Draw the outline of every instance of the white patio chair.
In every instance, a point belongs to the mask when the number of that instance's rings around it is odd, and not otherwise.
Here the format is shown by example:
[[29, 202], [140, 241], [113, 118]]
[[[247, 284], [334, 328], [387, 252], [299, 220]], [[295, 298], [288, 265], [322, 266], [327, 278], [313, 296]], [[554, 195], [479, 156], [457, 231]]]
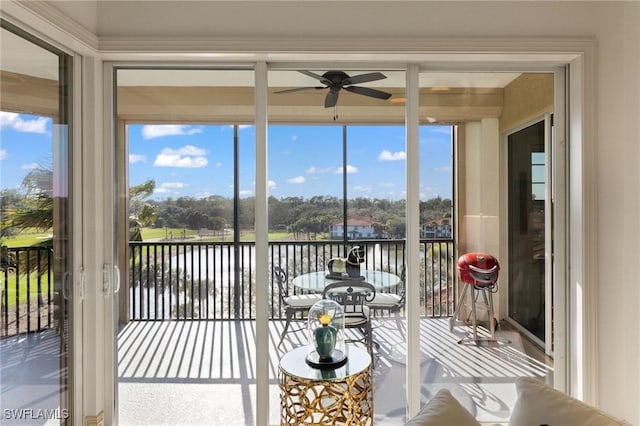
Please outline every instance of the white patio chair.
[[[305, 294], [289, 295], [287, 273], [279, 266], [273, 266], [273, 272], [274, 278], [278, 285], [280, 301], [285, 308], [286, 322], [278, 344], [278, 348], [281, 344], [287, 332], [290, 324], [295, 319], [295, 315], [299, 313], [307, 313], [313, 304], [322, 299], [319, 294]], [[301, 328], [293, 331], [299, 331], [305, 328]]]
[[402, 287], [398, 293], [387, 293], [377, 292], [371, 302], [367, 302], [367, 306], [373, 311], [374, 317], [378, 312], [385, 313], [394, 313], [396, 317], [398, 329], [402, 332], [401, 326], [400, 315], [401, 310], [404, 308], [405, 303], [406, 281], [406, 269], [404, 265], [400, 276], [401, 281], [398, 285]]

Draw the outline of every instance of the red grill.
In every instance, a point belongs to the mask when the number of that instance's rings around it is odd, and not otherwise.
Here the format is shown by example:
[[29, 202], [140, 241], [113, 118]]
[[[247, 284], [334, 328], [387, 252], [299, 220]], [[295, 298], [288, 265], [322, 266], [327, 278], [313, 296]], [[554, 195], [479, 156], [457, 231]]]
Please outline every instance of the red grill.
[[492, 255], [485, 253], [468, 253], [463, 255], [458, 259], [457, 264], [460, 279], [463, 283], [474, 285], [477, 287], [483, 287], [492, 286], [496, 284], [500, 267], [498, 262]]
[[[488, 323], [487, 327], [490, 333], [490, 340], [495, 340], [495, 330], [497, 325], [497, 321], [494, 316], [493, 305], [493, 293], [497, 291], [497, 284], [499, 269], [499, 264], [495, 257], [486, 253], [477, 253], [473, 252], [464, 254], [460, 256], [457, 262], [457, 266], [462, 289], [456, 307], [452, 316], [449, 321], [449, 328], [452, 332], [455, 325], [466, 325], [467, 321], [457, 319], [461, 307], [464, 302], [466, 294], [470, 292], [470, 297], [471, 307], [470, 311], [471, 323], [473, 331], [473, 341], [477, 342], [479, 341], [477, 329], [477, 312], [478, 304], [476, 300], [481, 293], [488, 315]], [[470, 339], [462, 339], [457, 343], [461, 343]]]

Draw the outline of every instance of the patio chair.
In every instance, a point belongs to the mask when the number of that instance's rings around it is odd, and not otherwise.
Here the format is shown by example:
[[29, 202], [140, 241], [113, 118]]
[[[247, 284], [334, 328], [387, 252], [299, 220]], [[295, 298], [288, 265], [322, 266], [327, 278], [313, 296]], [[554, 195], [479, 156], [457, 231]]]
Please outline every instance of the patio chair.
[[344, 325], [345, 329], [358, 329], [364, 336], [360, 339], [345, 339], [345, 341], [356, 341], [363, 342], [366, 346], [370, 355], [373, 357], [373, 343], [370, 310], [366, 303], [371, 302], [377, 293], [373, 284], [363, 281], [354, 281], [346, 280], [327, 284], [323, 292], [323, 298], [334, 300], [342, 306], [344, 314]]
[[[285, 308], [286, 322], [278, 344], [278, 348], [281, 344], [287, 332], [290, 324], [294, 319], [295, 315], [299, 313], [307, 313], [313, 304], [322, 299], [318, 294], [305, 294], [289, 295], [287, 273], [279, 266], [273, 266], [273, 272], [274, 278], [278, 285], [280, 301]], [[303, 330], [305, 328], [301, 328], [295, 331]]]
[[388, 311], [391, 313], [398, 313], [404, 307], [405, 301], [405, 295], [406, 287], [405, 283], [406, 279], [406, 271], [404, 265], [401, 274], [401, 282], [397, 285], [401, 286], [401, 290], [397, 293], [387, 293], [377, 292], [372, 301], [367, 303], [370, 309]]
[[404, 265], [400, 276], [401, 281], [398, 285], [402, 287], [398, 293], [387, 293], [377, 292], [372, 301], [365, 304], [373, 311], [374, 317], [378, 312], [387, 313], [394, 313], [396, 317], [398, 329], [402, 332], [400, 317], [400, 312], [404, 307], [405, 303], [406, 281], [406, 268]]

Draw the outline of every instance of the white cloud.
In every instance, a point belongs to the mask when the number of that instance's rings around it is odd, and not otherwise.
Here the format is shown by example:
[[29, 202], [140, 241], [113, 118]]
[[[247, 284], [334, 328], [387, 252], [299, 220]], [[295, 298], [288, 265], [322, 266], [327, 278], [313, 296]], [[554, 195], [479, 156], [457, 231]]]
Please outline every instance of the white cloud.
[[208, 163], [207, 159], [203, 157], [198, 157], [194, 158], [190, 157], [182, 157], [178, 155], [167, 155], [161, 154], [157, 156], [153, 166], [160, 167], [168, 167], [191, 168], [200, 168], [205, 167]]
[[23, 164], [21, 167], [21, 169], [26, 170], [33, 170], [39, 167], [37, 163], [32, 163], [28, 164]]
[[356, 191], [360, 192], [371, 193], [372, 191], [372, 187], [369, 185], [356, 185], [352, 188]]
[[202, 133], [203, 129], [202, 126], [178, 125], [144, 125], [142, 128], [142, 133], [143, 139], [150, 139], [167, 136], [188, 135], [192, 135]]
[[162, 188], [171, 189], [175, 189], [184, 188], [186, 185], [184, 183], [180, 182], [165, 182], [160, 185]]
[[203, 156], [207, 153], [204, 149], [191, 145], [187, 145], [183, 147], [175, 150], [168, 148], [163, 149], [162, 152], [164, 154], [175, 154], [187, 156]]
[[406, 153], [403, 151], [393, 152], [393, 153], [387, 150], [384, 150], [379, 154], [378, 159], [380, 161], [392, 161], [405, 160], [406, 158]]
[[6, 156], [8, 155], [6, 150], [4, 149], [0, 149], [0, 160], [2, 160], [8, 157]]
[[[358, 173], [358, 168], [352, 165], [347, 165], [346, 169], [346, 173], [349, 174]], [[339, 167], [335, 169], [334, 174], [342, 174], [343, 172], [343, 167]]]
[[188, 145], [176, 150], [169, 148], [164, 148], [156, 158], [153, 166], [161, 167], [199, 168], [208, 166], [208, 161], [204, 156], [206, 150], [189, 145]]
[[334, 167], [319, 168], [315, 166], [310, 166], [306, 171], [306, 173], [311, 174], [319, 174], [332, 172], [336, 171]]
[[222, 162], [216, 162], [214, 165], [215, 168], [221, 168], [223, 164]]
[[395, 186], [394, 183], [390, 182], [381, 182], [377, 185], [380, 187], [385, 188], [390, 188]]
[[253, 191], [251, 190], [240, 190], [239, 192], [239, 196], [248, 196], [253, 195]]
[[161, 188], [156, 187], [154, 190], [154, 193], [162, 194], [163, 193], [167, 193], [170, 191], [166, 188], [159, 187]]
[[439, 195], [437, 188], [428, 186], [422, 186], [421, 184], [419, 192], [421, 200], [422, 199], [428, 199], [433, 198]]
[[24, 119], [17, 113], [1, 111], [0, 114], [0, 128], [4, 128], [6, 127], [21, 132], [46, 134], [47, 132], [46, 126], [48, 119], [44, 117], [40, 117], [33, 119]]
[[288, 183], [296, 184], [300, 184], [305, 183], [306, 180], [304, 176], [296, 176], [298, 177], [294, 177], [287, 180]]
[[141, 163], [146, 163], [147, 159], [145, 155], [141, 154], [130, 154], [129, 157], [129, 162], [130, 164]]

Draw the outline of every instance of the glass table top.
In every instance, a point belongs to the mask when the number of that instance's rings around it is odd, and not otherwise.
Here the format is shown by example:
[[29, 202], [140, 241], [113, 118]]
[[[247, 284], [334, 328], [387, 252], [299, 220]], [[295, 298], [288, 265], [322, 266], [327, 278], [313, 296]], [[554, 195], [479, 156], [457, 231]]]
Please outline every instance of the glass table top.
[[371, 365], [371, 357], [367, 351], [357, 346], [346, 344], [347, 352], [347, 361], [343, 366], [333, 369], [317, 369], [312, 367], [307, 364], [306, 359], [309, 349], [307, 346], [298, 347], [284, 354], [280, 361], [280, 369], [289, 376], [294, 376], [306, 380], [318, 381], [333, 380], [340, 380], [363, 371]]

